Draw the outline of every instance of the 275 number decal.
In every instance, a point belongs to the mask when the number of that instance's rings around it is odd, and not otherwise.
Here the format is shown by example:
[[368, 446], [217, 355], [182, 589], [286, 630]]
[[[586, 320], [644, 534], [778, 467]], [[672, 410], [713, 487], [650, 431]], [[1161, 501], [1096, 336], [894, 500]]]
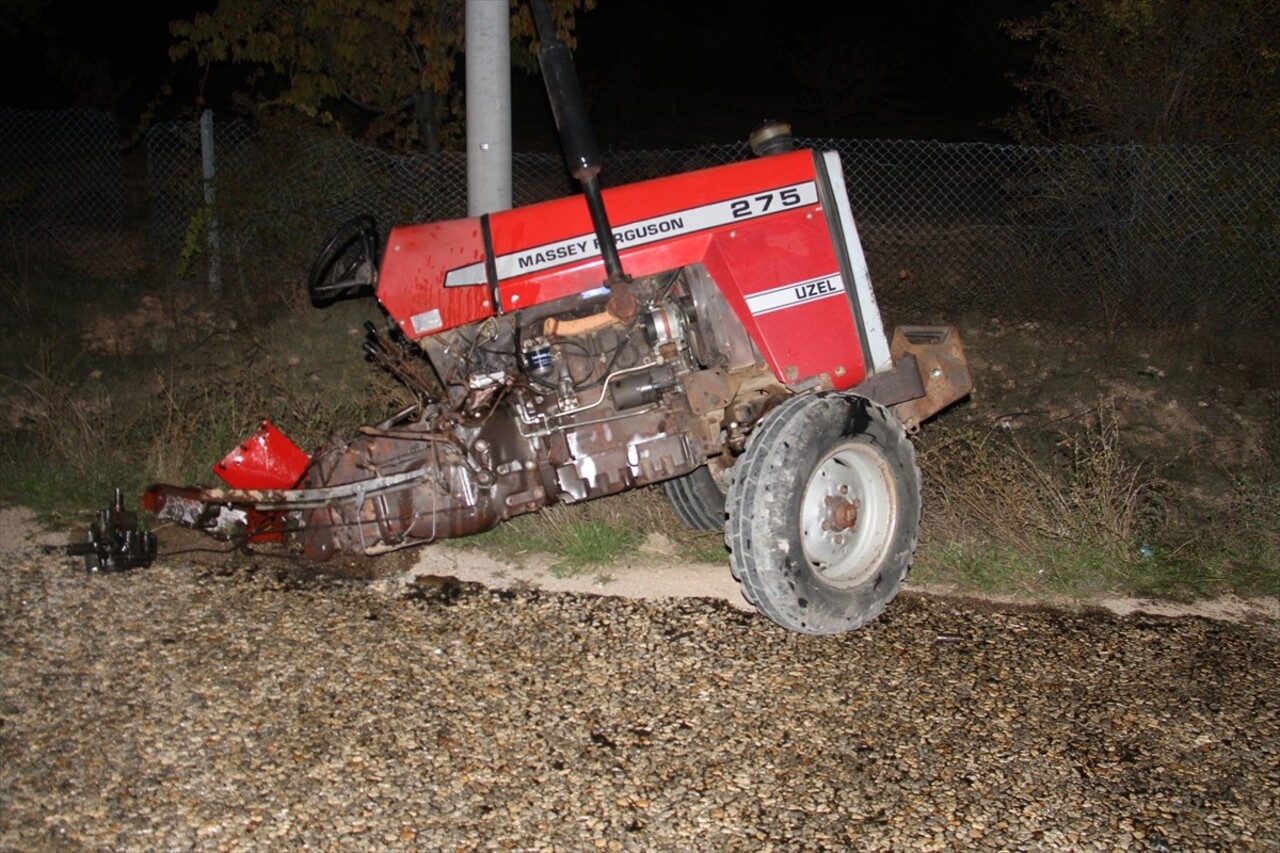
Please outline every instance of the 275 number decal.
[[734, 218], [743, 218], [767, 213], [773, 210], [797, 206], [802, 203], [802, 198], [797, 188], [792, 187], [768, 192], [748, 198], [739, 199], [731, 202], [731, 213]]

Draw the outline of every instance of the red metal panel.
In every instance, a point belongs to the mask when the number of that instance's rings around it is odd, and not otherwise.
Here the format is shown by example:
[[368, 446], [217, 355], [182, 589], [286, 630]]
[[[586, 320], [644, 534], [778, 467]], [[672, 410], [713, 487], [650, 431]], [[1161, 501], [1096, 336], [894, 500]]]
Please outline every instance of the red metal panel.
[[[603, 193], [625, 272], [636, 278], [699, 262], [704, 263], [777, 374], [789, 383], [827, 373], [836, 388], [851, 388], [863, 379], [867, 370], [827, 219], [838, 214], [820, 206], [814, 152], [799, 151], [609, 189]], [[488, 316], [493, 311], [478, 218], [393, 230], [379, 280], [379, 298], [412, 340]], [[574, 196], [490, 215], [489, 222], [502, 311], [513, 311], [600, 287], [606, 278], [584, 197]]]
[[257, 431], [215, 465], [213, 470], [222, 480], [234, 489], [286, 489], [294, 487], [300, 480], [310, 464], [310, 457], [269, 421], [264, 421]]
[[718, 233], [704, 263], [776, 375], [790, 384], [826, 374], [835, 388], [844, 390], [860, 383], [867, 373], [853, 312], [824, 216], [801, 211]]
[[[709, 235], [735, 228], [741, 223], [803, 205], [811, 199], [816, 210], [816, 193], [788, 195], [785, 206], [779, 190], [816, 181], [812, 153], [805, 151], [666, 177], [605, 190], [604, 197], [625, 272], [638, 278], [697, 261]], [[598, 287], [606, 279], [584, 198], [576, 196], [492, 215], [493, 239], [505, 311], [525, 307]]]
[[[490, 289], [483, 275], [484, 246], [479, 217], [405, 226], [393, 229], [389, 236], [379, 277], [378, 299], [410, 339], [418, 339], [441, 330], [483, 319], [494, 313]], [[476, 282], [458, 286], [446, 286], [451, 270], [473, 268], [480, 274]]]

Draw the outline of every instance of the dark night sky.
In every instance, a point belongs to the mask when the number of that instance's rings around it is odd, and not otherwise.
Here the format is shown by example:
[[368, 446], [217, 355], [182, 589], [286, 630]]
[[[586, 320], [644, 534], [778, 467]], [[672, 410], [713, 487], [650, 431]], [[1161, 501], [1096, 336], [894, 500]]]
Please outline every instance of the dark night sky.
[[49, 46], [79, 57], [87, 75], [99, 70], [92, 63], [103, 59], [115, 81], [128, 86], [124, 99], [124, 110], [135, 109], [155, 97], [161, 83], [173, 74], [173, 66], [168, 57], [170, 20], [211, 4], [193, 0], [180, 0], [154, 6], [143, 4], [127, 9], [115, 4], [53, 0], [44, 14], [52, 33], [27, 31], [4, 43], [0, 58], [5, 84], [0, 104], [13, 107], [48, 109], [80, 106], [92, 98], [77, 97], [60, 81], [60, 75], [50, 69]]
[[[810, 0], [790, 3], [734, 0], [599, 0], [596, 10], [579, 18], [577, 60], [601, 145], [613, 147], [658, 147], [740, 139], [763, 117], [790, 119], [799, 135], [964, 139], [1000, 139], [985, 123], [1009, 108], [1012, 92], [1005, 76], [1019, 61], [996, 25], [1000, 19], [1029, 13], [1042, 0], [920, 0], [862, 5], [844, 0]], [[58, 31], [54, 37], [26, 33], [0, 51], [6, 85], [0, 105], [40, 109], [99, 105], [74, 94], [46, 69], [49, 43], [68, 46], [82, 77], [101, 81], [103, 66], [125, 88], [119, 111], [131, 122], [156, 96], [162, 82], [172, 82], [175, 93], [161, 102], [160, 117], [191, 110], [198, 79], [194, 67], [176, 68], [168, 61], [168, 21], [212, 5], [212, 0], [179, 0], [154, 10], [53, 0], [50, 17]], [[516, 148], [543, 147], [548, 143], [549, 117], [539, 78], [515, 74]], [[815, 68], [833, 72], [838, 80], [859, 80], [859, 98], [850, 107], [825, 111], [816, 106]], [[209, 93], [212, 106], [223, 106], [215, 80]]]
[[[1041, 4], [1033, 0], [921, 0], [867, 4], [838, 0], [802, 0], [798, 2], [754, 2], [601, 0], [598, 8], [580, 21], [578, 59], [603, 143], [625, 146], [629, 132], [656, 138], [679, 132], [712, 141], [740, 138], [763, 117], [790, 119], [798, 135], [884, 136], [960, 139], [992, 138], [994, 132], [982, 125], [1010, 108], [1013, 92], [1006, 75], [1018, 61], [1012, 44], [999, 33], [1000, 19], [1024, 15]], [[868, 93], [851, 112], [832, 118], [806, 105], [816, 65], [868, 83]]]

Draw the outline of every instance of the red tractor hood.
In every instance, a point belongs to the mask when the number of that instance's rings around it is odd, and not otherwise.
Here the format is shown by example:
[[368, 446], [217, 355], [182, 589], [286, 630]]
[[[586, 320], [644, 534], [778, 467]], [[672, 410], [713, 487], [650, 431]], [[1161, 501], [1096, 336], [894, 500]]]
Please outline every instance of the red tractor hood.
[[[790, 384], [824, 374], [835, 388], [852, 388], [869, 374], [892, 365], [887, 342], [850, 211], [837, 156], [804, 150], [617, 187], [603, 192], [624, 271], [634, 279], [693, 264], [703, 263], [778, 376]], [[603, 287], [606, 275], [585, 198], [573, 196], [479, 217], [398, 227], [390, 233], [378, 281], [377, 297], [403, 332], [414, 340], [478, 320]]]

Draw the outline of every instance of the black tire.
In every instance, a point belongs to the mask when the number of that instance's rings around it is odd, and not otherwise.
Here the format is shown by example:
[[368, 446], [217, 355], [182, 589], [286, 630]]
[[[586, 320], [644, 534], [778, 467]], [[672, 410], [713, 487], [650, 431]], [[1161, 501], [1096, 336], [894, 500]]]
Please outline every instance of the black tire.
[[787, 629], [808, 634], [834, 634], [854, 630], [876, 617], [897, 594], [910, 565], [918, 539], [921, 507], [919, 474], [912, 445], [900, 423], [885, 408], [858, 397], [830, 392], [790, 399], [768, 415], [735, 467], [736, 475], [728, 495], [726, 536], [732, 570], [747, 599], [759, 612]]
[[725, 506], [726, 494], [706, 465], [687, 475], [663, 481], [662, 486], [666, 497], [680, 521], [689, 528], [704, 531], [723, 530], [725, 523]]

